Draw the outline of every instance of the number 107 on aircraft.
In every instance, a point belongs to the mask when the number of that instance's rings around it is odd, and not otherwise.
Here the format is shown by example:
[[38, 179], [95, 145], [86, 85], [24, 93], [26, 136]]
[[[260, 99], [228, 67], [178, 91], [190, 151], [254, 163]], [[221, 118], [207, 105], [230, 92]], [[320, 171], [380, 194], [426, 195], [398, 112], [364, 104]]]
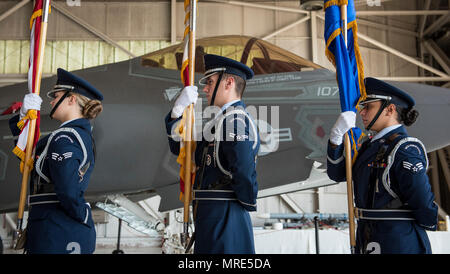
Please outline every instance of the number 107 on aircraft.
[[339, 89], [336, 85], [335, 87], [323, 86], [319, 86], [317, 89], [317, 96], [336, 96], [338, 94], [339, 90]]

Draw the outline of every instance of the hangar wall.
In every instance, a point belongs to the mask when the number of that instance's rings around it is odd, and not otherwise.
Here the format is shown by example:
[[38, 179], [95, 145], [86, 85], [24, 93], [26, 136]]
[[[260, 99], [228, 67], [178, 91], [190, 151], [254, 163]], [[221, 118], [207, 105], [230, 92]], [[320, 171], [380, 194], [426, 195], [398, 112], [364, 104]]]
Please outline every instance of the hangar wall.
[[[46, 46], [44, 58], [43, 71], [44, 74], [56, 74], [57, 68], [63, 68], [70, 71], [92, 67], [105, 64], [123, 61], [131, 58], [127, 54], [104, 41], [96, 40], [50, 40], [46, 42]], [[0, 74], [22, 74], [24, 77], [28, 70], [29, 48], [30, 44], [29, 40], [0, 40]], [[167, 47], [170, 43], [164, 40], [120, 40], [116, 42], [129, 51], [138, 56]]]
[[[55, 1], [60, 10], [54, 8], [50, 16], [44, 73], [55, 73], [58, 66], [71, 70], [115, 62], [129, 58], [126, 53], [110, 45], [59, 11], [64, 10], [116, 42], [136, 56], [170, 45], [171, 35], [171, 14], [170, 1], [162, 2], [91, 2], [80, 0], [81, 6], [68, 6], [65, 1]], [[262, 38], [285, 26], [307, 16], [303, 14], [213, 3], [199, 2], [197, 37], [202, 37], [232, 34], [248, 35]], [[30, 2], [1, 22], [0, 35], [0, 74], [24, 74], [27, 68], [28, 56], [29, 22], [32, 6]], [[316, 26], [317, 47], [312, 48], [313, 40], [311, 36], [313, 32], [310, 21], [295, 26], [268, 39], [268, 41], [328, 68], [334, 69], [324, 55], [325, 45], [323, 38], [323, 14], [317, 13]], [[359, 24], [359, 32], [413, 57], [418, 56], [415, 36], [397, 31], [389, 26], [415, 31], [417, 27], [417, 16], [364, 16], [363, 20], [386, 25], [386, 29], [378, 29]], [[365, 66], [365, 74], [372, 76], [418, 76], [417, 67], [366, 42], [359, 40]], [[356, 10], [380, 10], [387, 9], [416, 10], [416, 1], [386, 1], [379, 7], [371, 7], [359, 4]], [[174, 32], [175, 42], [181, 41], [184, 29], [183, 22], [184, 16], [183, 3], [177, 3], [176, 7]], [[271, 3], [263, 3], [298, 8], [297, 1], [279, 1]], [[0, 6], [0, 14], [15, 5], [15, 1], [1, 1]]]

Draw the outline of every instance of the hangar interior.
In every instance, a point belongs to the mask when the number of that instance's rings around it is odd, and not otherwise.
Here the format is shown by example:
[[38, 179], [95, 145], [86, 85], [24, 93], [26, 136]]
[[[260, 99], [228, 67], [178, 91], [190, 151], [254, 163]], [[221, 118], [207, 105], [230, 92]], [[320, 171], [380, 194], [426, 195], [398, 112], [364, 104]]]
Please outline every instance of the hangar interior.
[[[57, 68], [73, 71], [126, 60], [153, 52], [182, 42], [184, 30], [184, 14], [183, 1], [171, 0], [112, 1], [88, 0], [53, 0], [51, 6], [43, 72], [43, 77], [55, 75]], [[450, 0], [355, 0], [357, 15], [359, 44], [364, 64], [365, 75], [384, 80], [421, 83], [450, 89]], [[332, 71], [336, 70], [325, 56], [323, 1], [300, 0], [284, 1], [252, 0], [248, 1], [198, 0], [197, 38], [225, 35], [241, 35], [260, 38]], [[30, 42], [29, 20], [34, 2], [30, 0], [0, 1], [0, 88], [27, 81]], [[258, 211], [251, 214], [254, 227], [270, 226], [274, 222], [260, 217], [263, 213], [336, 214], [347, 213], [347, 191], [345, 182], [336, 184], [330, 181], [325, 186], [298, 191], [292, 190], [258, 199]], [[126, 253], [160, 253], [165, 241], [164, 253], [181, 252], [164, 235], [176, 235], [178, 227], [173, 231], [144, 233], [99, 208], [94, 210], [97, 235], [97, 253], [110, 253], [119, 248]], [[430, 163], [428, 173], [436, 201], [440, 208], [440, 231], [449, 230], [448, 217], [450, 210], [450, 145], [429, 153], [428, 158]], [[137, 201], [130, 207], [138, 207], [137, 211], [161, 222], [176, 223], [183, 217], [180, 211], [158, 212], [160, 197], [156, 196], [145, 200]], [[293, 252], [315, 253], [315, 247], [313, 242], [300, 249], [283, 248], [276, 250], [263, 246], [258, 247], [258, 242], [270, 240], [271, 235], [281, 243], [283, 239], [276, 230], [255, 230], [256, 251], [262, 253]], [[11, 244], [15, 217], [13, 213], [2, 213], [0, 233], [6, 249]], [[325, 238], [337, 236], [333, 234], [326, 235], [328, 228], [337, 224], [321, 224], [322, 231], [321, 249], [331, 253], [336, 250], [327, 250]], [[287, 237], [314, 238], [314, 233], [305, 228], [314, 228], [314, 222], [304, 224], [304, 235]], [[115, 198], [118, 205], [131, 202], [118, 194]], [[340, 231], [337, 235], [343, 237], [343, 242], [347, 241], [348, 232]], [[6, 109], [11, 102], [1, 101], [0, 110]], [[210, 53], [221, 54], [221, 49], [211, 49]], [[443, 253], [450, 253], [449, 247], [441, 247]], [[323, 169], [317, 167], [314, 172], [323, 174]], [[120, 247], [116, 247], [120, 230]], [[317, 180], [330, 180], [322, 176]]]

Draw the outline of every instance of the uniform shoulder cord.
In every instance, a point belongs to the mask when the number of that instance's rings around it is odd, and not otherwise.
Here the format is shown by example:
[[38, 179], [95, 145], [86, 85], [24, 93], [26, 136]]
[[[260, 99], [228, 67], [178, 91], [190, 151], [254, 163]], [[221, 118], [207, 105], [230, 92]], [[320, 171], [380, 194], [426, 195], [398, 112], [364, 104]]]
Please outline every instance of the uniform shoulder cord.
[[[383, 159], [385, 159], [386, 154], [389, 152], [388, 147], [393, 143], [394, 143], [397, 138], [401, 134], [396, 133], [386, 139], [386, 141], [379, 149], [376, 155], [375, 160], [369, 165], [373, 168], [371, 170], [371, 174], [370, 178], [372, 179], [373, 177], [372, 173], [375, 172], [375, 186], [371, 185], [370, 183], [368, 197], [368, 202], [371, 201], [371, 205], [373, 208], [374, 199], [375, 195], [374, 191], [378, 192], [378, 182], [379, 168], [385, 168], [387, 163], [383, 163]], [[376, 171], [373, 171], [375, 167]]]

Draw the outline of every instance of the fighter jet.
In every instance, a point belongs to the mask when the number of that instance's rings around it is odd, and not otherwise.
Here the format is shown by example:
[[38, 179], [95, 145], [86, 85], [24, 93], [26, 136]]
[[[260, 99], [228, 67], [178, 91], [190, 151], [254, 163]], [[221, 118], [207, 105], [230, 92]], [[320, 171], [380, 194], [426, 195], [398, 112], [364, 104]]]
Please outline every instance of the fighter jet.
[[[335, 73], [314, 63], [260, 39], [243, 36], [221, 36], [197, 40], [196, 55], [196, 84], [204, 72], [203, 55], [209, 53], [223, 55], [246, 64], [254, 70], [256, 76], [248, 82], [243, 98], [249, 112], [257, 123], [262, 145], [259, 153], [257, 169], [259, 188], [259, 197], [263, 197], [333, 184], [331, 180], [317, 178], [327, 178], [323, 167], [326, 157], [326, 149], [329, 132], [340, 113], [339, 96]], [[79, 70], [73, 72], [91, 83], [104, 94], [104, 111], [93, 123], [93, 132], [97, 149], [96, 164], [85, 198], [92, 203], [105, 200], [108, 195], [121, 194], [136, 202], [156, 195], [161, 195], [160, 212], [183, 207], [179, 197], [179, 166], [176, 162], [176, 157], [170, 154], [164, 120], [182, 86], [180, 75], [183, 51], [183, 45], [179, 44], [126, 61]], [[408, 129], [410, 134], [421, 139], [429, 152], [450, 145], [450, 127], [435, 124], [436, 117], [450, 117], [450, 101], [449, 90], [432, 86], [408, 83], [390, 82], [414, 96], [420, 116], [417, 122]], [[12, 152], [14, 139], [9, 130], [8, 121], [13, 115], [0, 116], [0, 212], [17, 211], [21, 178], [19, 170], [19, 161]], [[52, 88], [56, 81], [55, 76], [42, 79], [41, 137], [59, 127], [59, 122], [49, 119], [51, 107], [45, 93]], [[14, 102], [21, 101], [27, 89], [27, 82], [0, 88], [0, 113]], [[200, 91], [200, 100], [196, 109], [196, 125], [208, 119], [202, 111], [208, 103]], [[363, 128], [359, 120], [356, 124]]]

